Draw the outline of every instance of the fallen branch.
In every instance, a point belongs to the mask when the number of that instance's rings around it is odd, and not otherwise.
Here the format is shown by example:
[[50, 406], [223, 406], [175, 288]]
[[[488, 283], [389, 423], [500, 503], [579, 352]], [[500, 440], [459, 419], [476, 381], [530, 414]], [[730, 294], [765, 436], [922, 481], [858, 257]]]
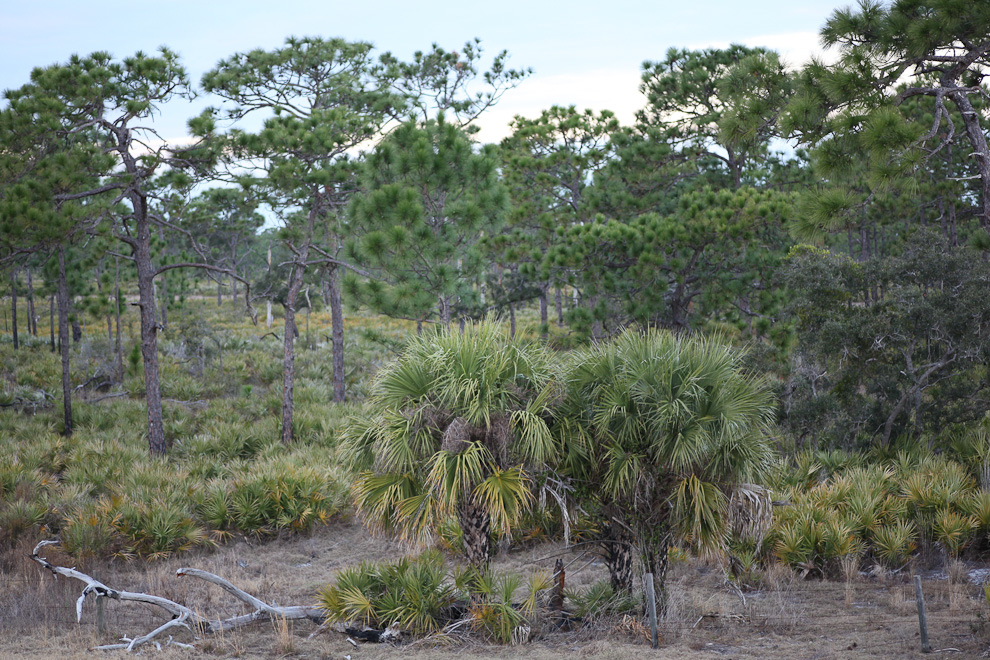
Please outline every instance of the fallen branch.
[[[207, 634], [239, 628], [257, 621], [282, 619], [287, 620], [309, 619], [317, 623], [324, 622], [324, 612], [315, 606], [272, 606], [242, 590], [220, 577], [208, 572], [192, 568], [179, 568], [176, 573], [177, 577], [190, 576], [199, 578], [218, 586], [254, 609], [251, 613], [223, 619], [211, 619], [201, 616], [188, 607], [171, 600], [150, 594], [113, 589], [92, 577], [73, 568], [57, 566], [38, 554], [44, 546], [57, 545], [59, 541], [47, 540], [38, 543], [29, 557], [56, 576], [60, 575], [81, 581], [86, 585], [76, 603], [77, 622], [81, 622], [83, 605], [87, 596], [92, 595], [123, 601], [139, 602], [154, 605], [161, 608], [171, 615], [171, 619], [145, 635], [133, 638], [122, 638], [125, 643], [96, 647], [103, 650], [120, 649], [131, 651], [150, 642], [163, 633], [174, 628], [186, 628], [195, 637], [197, 633]], [[169, 643], [179, 645], [170, 639]]]

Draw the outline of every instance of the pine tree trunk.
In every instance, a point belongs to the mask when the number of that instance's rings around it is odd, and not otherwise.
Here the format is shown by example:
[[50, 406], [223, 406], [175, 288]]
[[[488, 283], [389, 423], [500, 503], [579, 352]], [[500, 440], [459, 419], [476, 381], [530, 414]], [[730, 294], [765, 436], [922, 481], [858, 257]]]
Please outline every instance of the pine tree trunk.
[[293, 275], [293, 285], [290, 285], [289, 293], [284, 309], [285, 317], [283, 347], [283, 392], [281, 438], [282, 443], [287, 445], [291, 443], [293, 439], [294, 391], [294, 367], [295, 313], [294, 309], [295, 297], [291, 292], [296, 280], [302, 278]]
[[222, 281], [220, 276], [217, 276], [217, 305], [218, 307], [222, 306]]
[[[231, 301], [236, 304], [237, 292], [237, 280], [232, 274], [230, 278], [231, 282]], [[236, 247], [232, 247], [231, 252], [231, 261], [230, 270], [235, 274], [237, 270]]]
[[12, 268], [10, 277], [11, 289], [12, 337], [13, 335], [13, 347], [16, 351], [19, 347], [19, 343], [17, 317], [17, 289], [16, 268]]
[[515, 307], [514, 303], [509, 305], [510, 321], [510, 338], [514, 338], [516, 334], [516, 322]]
[[458, 508], [458, 516], [462, 532], [465, 557], [471, 566], [479, 571], [487, 568], [490, 556], [490, 541], [491, 523], [490, 516], [484, 506], [479, 503], [473, 495], [465, 493], [465, 498]]
[[158, 311], [159, 327], [163, 330], [168, 324], [168, 309], [169, 295], [168, 282], [163, 274], [161, 290], [161, 294], [159, 294], [159, 290], [157, 285], [153, 280], [152, 285], [153, 298], [156, 302]]
[[27, 293], [28, 323], [28, 330], [34, 337], [38, 336], [36, 311], [35, 310], [33, 286], [32, 274], [31, 267], [26, 268], [27, 274]]
[[74, 344], [78, 344], [82, 340], [83, 334], [79, 316], [76, 312], [74, 306], [70, 301], [72, 338]]
[[290, 444], [293, 439], [294, 389], [294, 344], [297, 333], [295, 318], [296, 305], [304, 282], [305, 264], [308, 257], [309, 243], [313, 234], [317, 212], [315, 208], [309, 211], [308, 226], [305, 242], [296, 255], [296, 263], [291, 270], [289, 286], [284, 307], [285, 311], [283, 368], [283, 393], [281, 439], [284, 445]]
[[564, 324], [562, 292], [559, 286], [555, 291], [555, 302], [557, 318], [557, 323], [558, 327], [563, 327]]
[[170, 445], [165, 436], [164, 430], [157, 342], [159, 323], [157, 315], [154, 278], [155, 274], [151, 251], [151, 236], [149, 222], [147, 216], [147, 198], [135, 193], [132, 197], [132, 202], [135, 209], [136, 233], [130, 243], [136, 267], [139, 298], [141, 349], [144, 372], [147, 411], [149, 451], [154, 455], [166, 455]]
[[68, 332], [69, 328], [69, 299], [64, 245], [58, 245], [58, 280], [57, 284], [58, 300], [58, 318], [62, 379], [64, 435], [68, 436], [72, 434], [73, 429], [71, 403], [71, 389]]
[[50, 346], [51, 352], [56, 352], [55, 337], [55, 295], [52, 295], [50, 299], [50, 324], [49, 322], [50, 330]]
[[115, 369], [116, 381], [119, 383], [123, 381], [124, 373], [122, 353], [120, 314], [121, 309], [119, 279], [119, 257], [115, 257], [114, 303], [115, 329], [114, 350], [115, 348]]
[[549, 324], [548, 319], [548, 289], [545, 285], [540, 291], [539, 300], [540, 319], [541, 327], [541, 335], [545, 337], [548, 333]]
[[972, 161], [979, 171], [981, 188], [980, 203], [980, 222], [985, 231], [990, 232], [990, 153], [985, 132], [981, 124], [981, 113], [976, 111], [967, 93], [959, 88], [957, 81], [953, 78], [946, 76], [940, 82], [945, 87], [957, 89], [948, 94], [960, 112], [975, 157]]
[[440, 314], [440, 320], [444, 327], [448, 328], [451, 322], [451, 312], [449, 300], [446, 296], [441, 296], [438, 301], [438, 306]]
[[334, 401], [338, 403], [345, 401], [344, 336], [343, 312], [342, 308], [339, 268], [335, 265], [328, 270], [328, 284], [326, 288], [331, 310], [332, 338], [332, 369], [333, 373], [332, 380]]

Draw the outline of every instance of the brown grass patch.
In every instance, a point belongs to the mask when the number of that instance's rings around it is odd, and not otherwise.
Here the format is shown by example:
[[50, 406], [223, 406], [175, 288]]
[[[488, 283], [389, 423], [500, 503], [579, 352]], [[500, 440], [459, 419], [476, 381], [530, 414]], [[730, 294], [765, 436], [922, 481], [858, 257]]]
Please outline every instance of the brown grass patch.
[[[786, 568], [772, 567], [759, 577], [759, 589], [742, 593], [746, 603], [727, 583], [717, 563], [683, 560], [672, 565], [669, 581], [669, 610], [661, 624], [662, 652], [665, 658], [721, 657], [742, 659], [789, 658], [796, 660], [841, 656], [848, 659], [887, 657], [920, 652], [912, 584], [907, 576], [886, 576], [883, 581], [857, 576], [847, 582], [803, 581]], [[78, 566], [114, 587], [159, 594], [220, 618], [246, 612], [242, 604], [213, 586], [191, 578], [175, 579], [175, 569], [188, 565], [218, 574], [262, 599], [282, 605], [312, 603], [318, 587], [332, 580], [335, 569], [369, 560], [393, 559], [406, 552], [398, 543], [368, 535], [357, 521], [344, 521], [319, 530], [309, 537], [264, 542], [239, 539], [211, 553], [199, 552], [157, 563], [92, 562]], [[347, 654], [366, 660], [393, 658], [468, 660], [490, 658], [547, 660], [567, 656], [625, 659], [656, 658], [645, 634], [644, 617], [619, 618], [563, 633], [543, 628], [530, 644], [517, 647], [494, 647], [472, 642], [445, 647], [422, 643], [399, 647], [363, 645], [355, 651], [341, 634], [329, 632], [308, 640], [315, 626], [304, 621], [274, 622], [196, 640], [182, 630], [175, 634], [176, 641], [195, 644], [194, 650], [167, 647], [155, 658], [341, 658]], [[111, 601], [106, 603], [107, 633], [97, 632], [95, 604], [87, 599], [81, 624], [76, 624], [74, 607], [81, 585], [61, 578], [57, 581], [26, 557], [34, 541], [22, 543], [0, 558], [0, 658], [93, 658], [89, 647], [146, 632], [165, 618], [153, 608]], [[933, 648], [955, 647], [966, 657], [976, 657], [988, 644], [990, 613], [982, 589], [960, 579], [962, 568], [954, 567], [952, 580], [924, 582]], [[497, 556], [495, 569], [522, 572], [552, 569], [557, 546], [544, 545]], [[589, 554], [565, 553], [568, 589], [580, 589], [607, 577], [606, 569]], [[48, 557], [69, 566], [75, 563], [53, 550]]]

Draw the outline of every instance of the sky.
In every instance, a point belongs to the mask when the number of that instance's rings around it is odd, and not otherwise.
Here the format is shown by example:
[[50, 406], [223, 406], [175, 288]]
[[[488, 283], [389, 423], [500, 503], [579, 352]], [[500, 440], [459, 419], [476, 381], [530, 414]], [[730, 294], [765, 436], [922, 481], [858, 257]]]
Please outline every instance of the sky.
[[[731, 43], [774, 48], [789, 65], [798, 66], [813, 54], [822, 55], [817, 32], [835, 9], [851, 5], [853, 0], [609, 0], [585, 1], [506, 0], [452, 3], [433, 0], [360, 2], [333, 0], [242, 0], [238, 2], [173, 0], [155, 3], [113, 0], [7, 0], [0, 9], [0, 89], [14, 89], [28, 82], [32, 68], [64, 62], [71, 55], [103, 50], [122, 58], [141, 50], [151, 53], [164, 44], [179, 54], [194, 84], [222, 58], [256, 48], [277, 49], [288, 36], [340, 37], [352, 41], [371, 41], [379, 51], [390, 51], [404, 60], [436, 43], [447, 50], [458, 50], [465, 41], [479, 37], [488, 57], [506, 48], [510, 54], [509, 65], [515, 68], [531, 67], [535, 72], [479, 120], [481, 142], [496, 142], [509, 132], [508, 124], [515, 115], [533, 117], [554, 104], [613, 111], [624, 124], [632, 121], [634, 112], [644, 104], [638, 89], [640, 67], [645, 60], [661, 60], [669, 48], [725, 47]], [[192, 104], [172, 103], [156, 124], [167, 140], [185, 136], [185, 121], [216, 99], [201, 98]]]

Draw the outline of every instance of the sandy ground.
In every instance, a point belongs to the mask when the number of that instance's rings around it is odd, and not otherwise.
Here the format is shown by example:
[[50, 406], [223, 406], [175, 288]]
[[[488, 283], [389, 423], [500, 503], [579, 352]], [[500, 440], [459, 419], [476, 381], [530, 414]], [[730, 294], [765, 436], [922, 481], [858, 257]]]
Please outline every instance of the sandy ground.
[[[309, 639], [316, 626], [308, 621], [288, 622], [284, 627], [270, 623], [196, 640], [186, 631], [175, 632], [175, 641], [192, 644], [194, 648], [146, 648], [143, 655], [156, 658], [293, 658], [371, 660], [380, 658], [505, 659], [593, 658], [812, 659], [906, 658], [922, 656], [913, 584], [907, 575], [860, 577], [850, 583], [803, 580], [782, 569], [771, 570], [758, 588], [741, 595], [728, 586], [717, 567], [693, 561], [676, 563], [672, 570], [670, 611], [661, 626], [662, 647], [652, 650], [639, 620], [612, 621], [569, 632], [538, 632], [529, 644], [516, 647], [489, 646], [474, 642], [441, 648], [415, 641], [396, 646], [364, 644], [355, 649], [341, 633], [327, 632]], [[115, 588], [152, 593], [181, 602], [211, 617], [245, 614], [244, 606], [214, 586], [174, 575], [177, 568], [186, 565], [216, 573], [264, 600], [282, 605], [311, 604], [318, 589], [332, 579], [334, 570], [363, 561], [396, 558], [407, 550], [395, 542], [370, 536], [353, 520], [334, 523], [309, 537], [269, 541], [243, 539], [232, 542], [211, 553], [189, 554], [165, 562], [95, 562], [76, 566]], [[93, 658], [101, 655], [86, 649], [127, 636], [142, 635], [166, 620], [159, 610], [147, 605], [109, 601], [105, 608], [107, 632], [98, 633], [94, 601], [86, 600], [81, 624], [75, 623], [75, 605], [82, 583], [53, 577], [25, 557], [32, 544], [26, 543], [6, 556], [0, 568], [0, 658]], [[990, 606], [981, 586], [947, 579], [928, 579], [924, 584], [930, 639], [938, 657], [975, 658], [990, 646]], [[551, 568], [559, 547], [544, 545], [500, 555], [494, 567], [521, 572]], [[568, 588], [578, 589], [606, 576], [604, 568], [589, 555], [573, 552], [562, 555], [568, 565]], [[55, 563], [74, 565], [54, 549], [46, 555]]]

